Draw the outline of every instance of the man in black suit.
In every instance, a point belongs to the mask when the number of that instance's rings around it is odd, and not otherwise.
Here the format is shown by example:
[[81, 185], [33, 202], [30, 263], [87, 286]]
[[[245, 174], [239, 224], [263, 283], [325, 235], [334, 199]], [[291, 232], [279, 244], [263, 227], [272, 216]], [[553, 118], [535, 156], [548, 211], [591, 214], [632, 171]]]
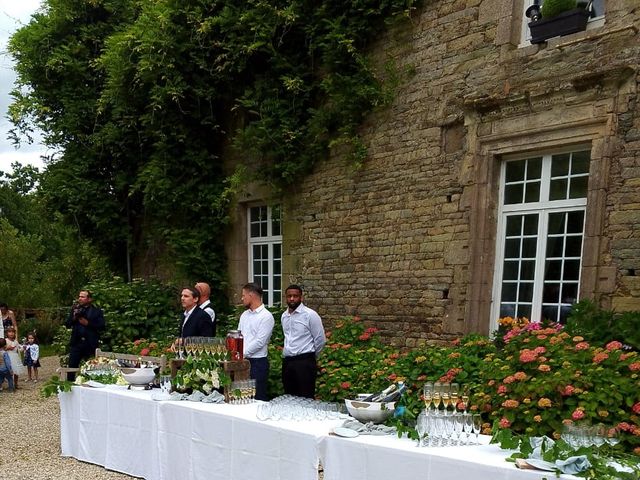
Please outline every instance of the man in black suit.
[[[82, 360], [88, 359], [94, 356], [99, 343], [100, 332], [105, 328], [105, 321], [102, 310], [92, 305], [92, 294], [87, 290], [80, 290], [78, 297], [78, 301], [73, 307], [65, 323], [68, 328], [71, 328], [70, 346], [70, 352], [68, 366], [70, 367], [77, 368]], [[76, 376], [70, 374], [68, 378], [72, 380]]]
[[200, 297], [199, 291], [191, 287], [184, 287], [181, 293], [181, 302], [184, 312], [180, 326], [180, 337], [214, 337], [214, 327], [210, 317], [205, 311], [198, 307], [198, 301]]

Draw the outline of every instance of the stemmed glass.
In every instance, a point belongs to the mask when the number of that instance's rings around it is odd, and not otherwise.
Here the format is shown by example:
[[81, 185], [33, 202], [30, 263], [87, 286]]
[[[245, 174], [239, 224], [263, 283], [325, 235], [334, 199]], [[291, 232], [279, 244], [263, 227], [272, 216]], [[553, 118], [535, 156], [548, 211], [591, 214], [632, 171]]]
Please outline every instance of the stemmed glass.
[[444, 406], [444, 415], [448, 415], [448, 408], [451, 400], [449, 388], [450, 384], [445, 383], [441, 385], [441, 396], [442, 402]]
[[428, 415], [427, 411], [423, 410], [418, 416], [416, 423], [416, 431], [418, 435], [418, 441], [417, 446], [419, 447], [423, 445], [424, 438], [428, 430]]
[[474, 425], [473, 424], [473, 418], [472, 414], [464, 412], [463, 414], [462, 412], [463, 424], [463, 430], [466, 435], [465, 445], [466, 444], [470, 444], [470, 437], [473, 432]]
[[423, 388], [423, 399], [425, 404], [425, 408], [428, 413], [431, 409], [431, 405], [433, 400], [434, 387], [434, 384], [431, 382], [426, 382]]
[[468, 403], [470, 398], [468, 386], [463, 386], [462, 391], [461, 398], [463, 405], [463, 411], [466, 413], [468, 410]]
[[436, 412], [436, 414], [439, 410], [439, 407], [442, 399], [441, 398], [441, 394], [442, 384], [438, 382], [434, 382], [434, 387], [432, 399]]
[[482, 418], [480, 414], [474, 414], [472, 415], [473, 421], [473, 432], [475, 435], [475, 443], [477, 446], [480, 442], [479, 441], [479, 435], [482, 429]]
[[185, 354], [184, 342], [184, 338], [181, 337], [177, 339], [177, 343], [178, 357], [180, 360], [184, 360]]
[[451, 403], [453, 407], [453, 411], [454, 413], [458, 411], [459, 389], [459, 384], [457, 383], [451, 383], [449, 386], [449, 394], [451, 399]]

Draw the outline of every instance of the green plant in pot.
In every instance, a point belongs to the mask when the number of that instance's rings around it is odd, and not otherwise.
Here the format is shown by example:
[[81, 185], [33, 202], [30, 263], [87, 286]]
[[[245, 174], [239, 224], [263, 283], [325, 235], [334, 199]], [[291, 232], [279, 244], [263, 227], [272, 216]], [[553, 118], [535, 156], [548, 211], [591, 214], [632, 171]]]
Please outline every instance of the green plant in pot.
[[526, 15], [532, 20], [529, 24], [531, 35], [531, 43], [542, 43], [551, 38], [570, 34], [585, 30], [590, 14], [589, 7], [592, 2], [589, 0], [545, 0], [540, 7], [539, 0], [534, 0], [534, 4], [527, 9]]
[[577, 4], [576, 0], [544, 0], [544, 1], [541, 7], [542, 18], [545, 19], [555, 17], [564, 12], [577, 8]]

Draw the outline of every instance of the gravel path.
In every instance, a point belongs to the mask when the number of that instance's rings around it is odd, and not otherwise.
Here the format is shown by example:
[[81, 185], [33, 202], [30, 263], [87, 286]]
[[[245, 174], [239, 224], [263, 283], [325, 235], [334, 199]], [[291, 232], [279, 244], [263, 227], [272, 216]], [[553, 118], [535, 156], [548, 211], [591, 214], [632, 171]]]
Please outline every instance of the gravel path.
[[82, 462], [72, 458], [60, 457], [59, 403], [56, 397], [44, 398], [39, 394], [42, 381], [51, 377], [59, 365], [57, 356], [41, 359], [42, 367], [39, 371], [40, 382], [35, 384], [21, 378], [18, 390], [14, 393], [7, 392], [6, 387], [0, 394], [0, 445], [0, 480], [114, 480], [135, 478], [130, 476], [108, 471], [102, 467]]

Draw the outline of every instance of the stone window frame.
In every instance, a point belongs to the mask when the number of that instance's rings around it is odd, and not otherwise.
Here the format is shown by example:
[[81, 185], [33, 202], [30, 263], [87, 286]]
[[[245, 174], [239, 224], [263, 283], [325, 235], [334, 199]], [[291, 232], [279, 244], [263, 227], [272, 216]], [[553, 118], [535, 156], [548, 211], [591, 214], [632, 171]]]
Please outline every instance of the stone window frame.
[[[528, 47], [534, 48], [536, 52], [539, 46], [529, 43], [530, 35], [528, 35], [528, 20], [525, 15], [525, 11], [533, 2], [533, 0], [504, 0], [501, 9], [502, 13], [498, 21], [498, 26], [496, 38], [496, 45], [502, 45], [509, 44], [520, 49]], [[606, 3], [605, 5], [605, 15], [589, 20], [586, 32], [599, 31], [605, 26], [606, 20]], [[578, 37], [578, 39], [590, 36], [585, 32], [580, 32], [566, 37], [560, 37], [557, 39], [551, 39], [546, 43], [553, 45]]]
[[[261, 285], [264, 291], [263, 300], [266, 306], [272, 306], [280, 304], [282, 299], [276, 298], [276, 291], [281, 293], [277, 296], [281, 298], [282, 290], [282, 280], [283, 276], [282, 267], [283, 258], [282, 209], [280, 205], [273, 205], [264, 203], [251, 203], [246, 206], [247, 238], [247, 276], [250, 281], [255, 281], [254, 276], [254, 262], [253, 247], [257, 245], [266, 245], [268, 249], [267, 259], [269, 267], [269, 284], [267, 288]], [[267, 208], [267, 236], [262, 236], [252, 237], [251, 232], [251, 210], [254, 208]], [[273, 280], [274, 276], [274, 256], [273, 249], [275, 245], [280, 245], [280, 289], [274, 289], [274, 284]], [[273, 235], [272, 229], [273, 211], [276, 206], [280, 209], [280, 235]]]
[[[546, 198], [540, 198], [532, 203], [502, 204], [500, 199], [504, 198], [505, 174], [507, 162], [537, 158], [541, 158], [541, 176], [537, 179], [541, 182], [539, 193], [543, 196], [549, 195], [551, 162], [552, 155], [591, 151], [591, 144], [584, 145], [573, 145], [569, 147], [547, 151], [538, 151], [516, 156], [509, 155], [502, 158], [500, 169], [500, 192], [498, 200], [499, 206], [496, 233], [496, 248], [494, 273], [493, 296], [494, 300], [490, 317], [492, 330], [497, 329], [502, 301], [499, 297], [503, 288], [502, 270], [504, 258], [503, 247], [505, 238], [504, 221], [507, 216], [516, 215], [529, 215], [534, 214], [538, 216], [536, 237], [539, 245], [535, 257], [535, 274], [532, 282], [524, 281], [532, 285], [532, 302], [522, 302], [525, 305], [530, 303], [533, 311], [524, 316], [533, 321], [538, 321], [541, 310], [544, 310], [543, 291], [545, 283], [546, 243], [547, 235], [544, 218], [554, 213], [563, 213], [581, 211], [586, 213], [587, 197], [568, 198], [559, 200], [553, 200]], [[580, 276], [577, 277], [577, 298], [580, 298], [579, 282]], [[580, 235], [582, 245], [584, 237], [584, 223]], [[570, 284], [576, 282], [560, 280], [560, 284]], [[580, 267], [582, 266], [583, 248], [581, 248]], [[588, 178], [589, 172], [585, 174], [580, 174], [575, 177], [583, 176]], [[538, 237], [542, 232], [546, 237]], [[522, 303], [516, 299], [516, 304]], [[515, 282], [520, 283], [521, 279]]]
[[616, 268], [600, 264], [604, 251], [608, 246], [604, 234], [606, 196], [611, 158], [614, 154], [617, 121], [614, 98], [564, 107], [559, 100], [533, 99], [519, 105], [504, 105], [502, 109], [484, 113], [468, 112], [465, 123], [470, 134], [466, 168], [464, 174], [466, 206], [470, 211], [470, 230], [472, 234], [470, 249], [470, 284], [465, 313], [465, 332], [478, 332], [489, 333], [496, 327], [491, 318], [496, 251], [500, 172], [504, 157], [576, 146], [591, 145], [590, 177], [588, 191], [580, 285], [581, 298], [592, 298], [612, 293], [615, 287]]

